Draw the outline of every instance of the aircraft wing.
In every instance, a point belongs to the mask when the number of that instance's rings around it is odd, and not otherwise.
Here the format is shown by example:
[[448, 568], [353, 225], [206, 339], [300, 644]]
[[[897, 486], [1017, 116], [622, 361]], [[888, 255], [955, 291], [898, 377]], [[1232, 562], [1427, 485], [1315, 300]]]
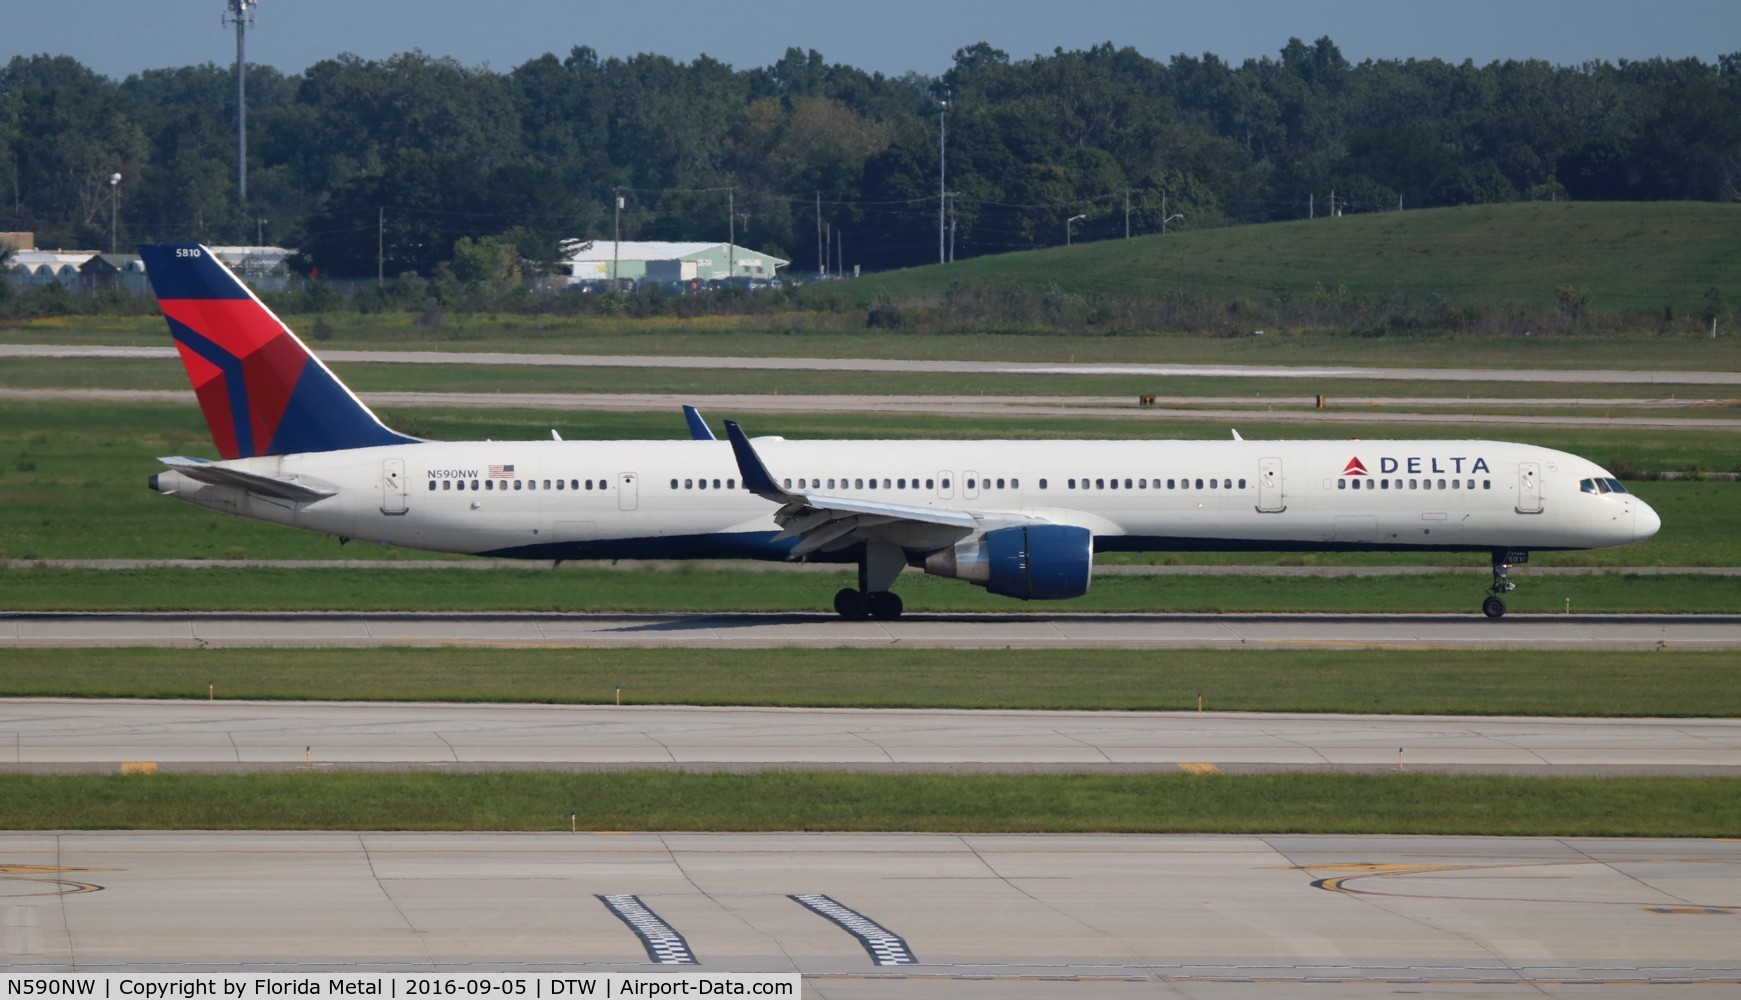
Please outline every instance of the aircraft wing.
[[200, 482], [233, 487], [261, 496], [301, 503], [311, 503], [337, 494], [338, 490], [329, 484], [297, 476], [281, 477], [249, 472], [214, 463], [204, 459], [184, 457], [164, 457], [159, 460], [181, 474]]
[[740, 427], [729, 419], [725, 424], [746, 489], [782, 506], [774, 517], [783, 530], [777, 539], [798, 538], [790, 556], [797, 559], [817, 551], [832, 551], [862, 542], [925, 539], [917, 545], [902, 545], [908, 548], [940, 548], [972, 533], [1013, 525], [1048, 522], [1007, 512], [979, 512], [888, 503], [880, 501], [792, 491], [778, 485]]

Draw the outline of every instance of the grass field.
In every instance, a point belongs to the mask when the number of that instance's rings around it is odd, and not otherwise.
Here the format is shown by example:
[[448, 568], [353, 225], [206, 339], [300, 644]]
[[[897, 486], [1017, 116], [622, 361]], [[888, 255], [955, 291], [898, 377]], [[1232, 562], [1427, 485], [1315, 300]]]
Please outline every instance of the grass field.
[[344, 772], [239, 775], [53, 776], [0, 775], [0, 799], [10, 830], [172, 829], [567, 831], [571, 812], [582, 830], [1249, 833], [1436, 834], [1520, 836], [1724, 837], [1741, 834], [1741, 779], [1557, 779], [1395, 774], [1374, 776], [1290, 774], [1240, 776], [1046, 774], [1042, 775], [881, 775], [792, 772], [704, 774], [641, 771], [622, 773], [367, 774]]
[[1448, 304], [1553, 311], [1557, 284], [1585, 285], [1594, 292], [1592, 309], [1696, 312], [1708, 288], [1717, 287], [1729, 302], [1741, 297], [1733, 261], [1741, 257], [1741, 206], [1692, 203], [1563, 203], [1473, 206], [1232, 227], [993, 256], [897, 272], [830, 286], [828, 290], [865, 302], [880, 294], [902, 299], [939, 296], [951, 283], [1053, 286], [1070, 291], [1156, 297], [1187, 292], [1213, 299], [1261, 299], [1284, 291], [1301, 300], [1318, 287], [1344, 286], [1360, 296], [1437, 297]]
[[0, 672], [0, 697], [207, 698], [274, 700], [545, 703], [653, 705], [1155, 711], [1192, 711], [1200, 694], [1208, 710], [1451, 715], [1741, 717], [1741, 659], [1729, 652], [1532, 651], [1525, 658], [1506, 650], [1223, 650], [623, 649], [526, 649], [436, 648], [182, 650], [147, 647], [130, 649], [11, 649]]

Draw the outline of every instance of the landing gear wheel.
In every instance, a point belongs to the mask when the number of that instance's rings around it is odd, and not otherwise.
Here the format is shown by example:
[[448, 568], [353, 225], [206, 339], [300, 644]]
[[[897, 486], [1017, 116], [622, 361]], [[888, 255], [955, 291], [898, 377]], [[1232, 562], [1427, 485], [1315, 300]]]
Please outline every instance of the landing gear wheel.
[[900, 617], [904, 609], [903, 601], [896, 593], [885, 591], [868, 593], [868, 606], [870, 618], [881, 620], [890, 620]]
[[1505, 602], [1497, 596], [1488, 596], [1482, 604], [1482, 611], [1486, 617], [1496, 619], [1502, 617], [1507, 611]]
[[844, 588], [837, 592], [834, 599], [834, 608], [841, 617], [851, 620], [862, 620], [869, 617], [872, 609], [865, 593], [853, 588]]

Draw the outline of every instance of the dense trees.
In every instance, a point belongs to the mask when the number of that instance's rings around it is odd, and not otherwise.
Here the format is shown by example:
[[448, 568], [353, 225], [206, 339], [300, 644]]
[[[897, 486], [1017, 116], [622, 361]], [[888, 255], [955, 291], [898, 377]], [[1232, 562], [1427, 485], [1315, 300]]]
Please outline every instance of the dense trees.
[[1289, 40], [1276, 57], [1231, 65], [1209, 54], [1159, 61], [1111, 44], [1018, 60], [983, 43], [962, 49], [941, 77], [885, 78], [794, 49], [771, 66], [740, 71], [705, 57], [684, 64], [656, 54], [609, 60], [584, 47], [536, 58], [503, 74], [412, 51], [380, 62], [340, 55], [292, 77], [258, 66], [250, 73], [250, 202], [236, 204], [232, 80], [224, 66], [154, 70], [114, 83], [61, 56], [17, 57], [0, 71], [0, 229], [36, 230], [43, 245], [105, 247], [117, 195], [123, 243], [139, 239], [264, 240], [298, 247], [326, 275], [429, 274], [460, 252], [472, 270], [500, 263], [478, 248], [512, 242], [529, 259], [549, 259], [560, 238], [610, 238], [620, 195], [624, 238], [738, 240], [794, 260], [797, 272], [814, 271], [819, 246], [847, 245], [844, 263], [883, 269], [937, 258], [939, 101], [948, 99], [947, 245], [960, 257], [1064, 242], [1065, 220], [1079, 214], [1075, 238], [1093, 240], [1172, 227], [1298, 218], [1313, 210], [1355, 212], [1526, 199], [1737, 199], [1741, 190], [1741, 53], [1720, 59], [1550, 65], [1540, 62], [1348, 61], [1330, 40]]

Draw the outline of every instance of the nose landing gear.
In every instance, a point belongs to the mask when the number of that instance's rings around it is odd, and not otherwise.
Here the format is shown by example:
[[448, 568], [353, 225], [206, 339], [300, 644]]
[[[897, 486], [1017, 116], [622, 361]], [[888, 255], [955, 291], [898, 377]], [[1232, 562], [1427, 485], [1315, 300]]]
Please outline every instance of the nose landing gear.
[[1509, 550], [1492, 552], [1492, 584], [1482, 605], [1483, 614], [1487, 617], [1496, 619], [1502, 617], [1507, 611], [1506, 603], [1501, 596], [1516, 589], [1516, 584], [1509, 581], [1509, 569], [1515, 564], [1528, 562], [1528, 551]]

